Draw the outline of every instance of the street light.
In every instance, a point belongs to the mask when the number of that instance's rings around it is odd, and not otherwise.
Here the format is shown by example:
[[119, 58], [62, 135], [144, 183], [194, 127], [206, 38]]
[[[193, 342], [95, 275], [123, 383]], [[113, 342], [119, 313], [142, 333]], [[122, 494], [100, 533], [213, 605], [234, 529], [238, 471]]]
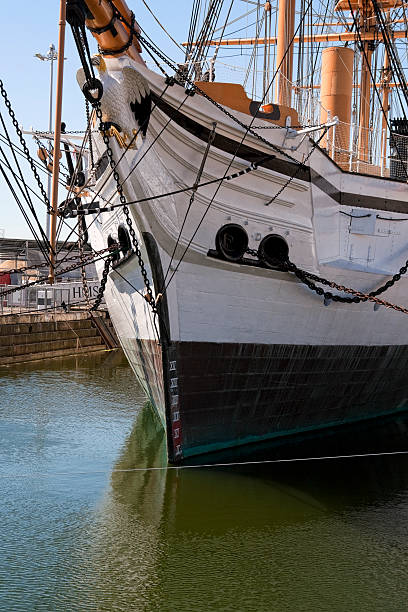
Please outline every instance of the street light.
[[[58, 55], [54, 46], [51, 42], [48, 52], [44, 55], [36, 53], [34, 57], [36, 57], [42, 61], [50, 61], [50, 91], [49, 114], [49, 125], [48, 130], [50, 134], [52, 131], [52, 120], [53, 98], [53, 64], [56, 59], [57, 61]], [[46, 235], [49, 240], [50, 237], [50, 216], [47, 211], [46, 218]], [[48, 181], [47, 190], [48, 200], [50, 200], [51, 194], [51, 172], [48, 175]], [[49, 140], [49, 159], [51, 159], [51, 153], [52, 149], [51, 138]]]

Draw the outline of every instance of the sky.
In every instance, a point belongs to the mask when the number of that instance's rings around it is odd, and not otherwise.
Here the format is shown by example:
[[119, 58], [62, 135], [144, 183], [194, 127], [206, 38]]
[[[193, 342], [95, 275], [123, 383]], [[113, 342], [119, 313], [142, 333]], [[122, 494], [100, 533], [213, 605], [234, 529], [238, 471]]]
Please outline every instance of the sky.
[[[34, 57], [35, 53], [45, 54], [51, 42], [57, 47], [58, 39], [59, 0], [16, 0], [12, 2], [2, 3], [2, 35], [0, 39], [0, 75], [19, 123], [25, 129], [47, 130], [48, 126], [49, 100], [49, 64]], [[67, 130], [84, 130], [85, 122], [84, 99], [76, 82], [76, 72], [80, 65], [70, 29], [67, 26], [66, 37], [63, 107], [62, 119], [67, 123]], [[157, 17], [177, 41], [186, 40], [189, 24], [192, 0], [147, 0]], [[4, 236], [11, 238], [32, 238], [31, 233], [5, 183], [0, 175], [0, 232], [4, 229]], [[182, 61], [175, 45], [158, 26], [140, 0], [128, 0], [128, 5], [135, 13], [137, 20], [169, 57]], [[37, 210], [45, 225], [45, 216], [44, 207], [39, 203]], [[26, 138], [34, 155], [37, 147], [33, 145], [32, 138], [29, 134]], [[2, 97], [0, 103], [0, 110], [3, 116], [8, 116]], [[96, 51], [93, 36], [89, 35], [94, 51]], [[46, 176], [41, 173], [42, 180], [46, 186]], [[14, 132], [12, 140], [17, 143]]]

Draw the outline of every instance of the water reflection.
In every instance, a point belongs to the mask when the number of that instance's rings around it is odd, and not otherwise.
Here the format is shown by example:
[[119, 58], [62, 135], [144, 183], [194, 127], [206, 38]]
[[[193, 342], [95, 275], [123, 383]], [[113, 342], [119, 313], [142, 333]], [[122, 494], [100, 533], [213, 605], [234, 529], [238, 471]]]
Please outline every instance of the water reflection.
[[[407, 584], [400, 581], [406, 570], [406, 534], [408, 471], [406, 457], [390, 457], [313, 462], [136, 472], [112, 472], [110, 492], [102, 513], [104, 526], [99, 532], [97, 560], [102, 584], [114, 572], [116, 588], [109, 602], [113, 609], [125, 609], [130, 601], [137, 609], [162, 610], [402, 610], [401, 599], [408, 596]], [[350, 429], [342, 433], [282, 445], [276, 443], [255, 453], [246, 449], [241, 459], [248, 460], [386, 451], [406, 448], [407, 418], [396, 421]], [[165, 465], [165, 440], [151, 412], [145, 409], [140, 414], [116, 465], [115, 470]]]
[[[157, 471], [143, 468], [166, 465], [165, 435], [149, 407], [143, 407], [144, 398], [130, 370], [116, 355], [30, 365], [0, 373], [0, 610], [157, 611], [172, 612], [209, 611], [346, 612], [400, 612], [408, 608], [407, 554], [408, 484], [408, 457], [398, 456]], [[406, 450], [408, 421], [407, 417], [314, 437], [266, 445], [261, 449], [242, 448], [241, 461]], [[231, 458], [225, 452], [212, 459], [226, 462]], [[14, 479], [3, 477], [15, 473]]]

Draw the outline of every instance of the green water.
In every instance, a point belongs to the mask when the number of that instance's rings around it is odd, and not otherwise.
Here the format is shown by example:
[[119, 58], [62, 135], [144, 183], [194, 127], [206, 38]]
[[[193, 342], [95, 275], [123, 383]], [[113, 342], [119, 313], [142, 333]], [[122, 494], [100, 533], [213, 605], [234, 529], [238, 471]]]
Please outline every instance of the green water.
[[[56, 361], [0, 371], [0, 610], [8, 611], [205, 611], [273, 611], [280, 612], [351, 611], [386, 612], [408, 610], [408, 456], [184, 470], [127, 472], [115, 470], [165, 465], [164, 436], [148, 408], [129, 368], [116, 354], [95, 357]], [[261, 451], [269, 457], [302, 456], [364, 450], [390, 450], [407, 448], [408, 430], [405, 420], [328, 437]]]

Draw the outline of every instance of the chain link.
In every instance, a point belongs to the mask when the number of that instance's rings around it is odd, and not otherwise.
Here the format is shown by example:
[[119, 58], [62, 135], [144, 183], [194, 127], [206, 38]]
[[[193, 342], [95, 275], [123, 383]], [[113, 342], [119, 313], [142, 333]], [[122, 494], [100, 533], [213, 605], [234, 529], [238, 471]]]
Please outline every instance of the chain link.
[[[1, 274], [7, 274], [20, 273], [28, 271], [35, 270], [42, 268], [49, 268], [49, 262], [43, 262], [43, 263], [15, 268], [1, 271]], [[78, 255], [74, 255], [69, 257], [64, 258], [64, 261], [76, 261], [79, 259]], [[109, 250], [108, 248], [96, 253], [99, 254]], [[58, 265], [57, 268], [58, 270]]]
[[[105, 261], [101, 282], [99, 287], [97, 296], [93, 305], [89, 310], [92, 311], [96, 311], [101, 303], [104, 295], [105, 290], [108, 277], [109, 269], [112, 262], [112, 256], [109, 256]], [[89, 292], [88, 290], [87, 304], [89, 305]]]
[[35, 166], [33, 158], [32, 158], [13, 110], [9, 99], [5, 90], [4, 85], [0, 78], [0, 91], [3, 98], [10, 117], [22, 147], [25, 155], [35, 178], [38, 186], [40, 190], [45, 203], [49, 211], [51, 210], [51, 206], [48, 197]]
[[[336, 283], [327, 279], [318, 276], [299, 268], [292, 262], [288, 260], [283, 265], [281, 269], [293, 272], [301, 282], [307, 286], [318, 295], [323, 297], [327, 300], [343, 303], [357, 303], [369, 301], [385, 306], [403, 313], [408, 314], [408, 309], [377, 298], [378, 295], [386, 291], [402, 278], [400, 277], [405, 275], [408, 270], [408, 260], [393, 277], [380, 287], [367, 294]], [[354, 297], [346, 297], [334, 294], [329, 291], [324, 291], [323, 287], [318, 287], [316, 283], [321, 284], [345, 293], [351, 294]], [[247, 248], [246, 253], [254, 257], [258, 256], [258, 250]]]
[[152, 309], [153, 313], [157, 314], [157, 309], [151, 286], [142, 256], [141, 250], [135, 232], [126, 198], [123, 192], [123, 187], [120, 181], [120, 177], [117, 171], [117, 166], [113, 157], [113, 152], [110, 143], [108, 132], [105, 128], [102, 117], [101, 105], [99, 101], [94, 104], [96, 115], [100, 123], [100, 129], [105, 146], [113, 176], [122, 206], [129, 232], [132, 241], [133, 249], [137, 257], [146, 290], [145, 298]]
[[[37, 285], [44, 284], [48, 282], [48, 278], [44, 278], [35, 280], [20, 286], [5, 290], [0, 292], [0, 297], [19, 291], [29, 287]], [[100, 251], [94, 252], [84, 258], [84, 263], [85, 265], [96, 262], [98, 257], [103, 258], [103, 254], [112, 249], [106, 248]], [[69, 272], [77, 269], [81, 267], [82, 263], [78, 263], [78, 261], [75, 263], [61, 270], [55, 272], [56, 278], [63, 275]], [[67, 259], [79, 259], [75, 256]]]
[[87, 283], [86, 272], [86, 267], [84, 261], [84, 239], [83, 224], [84, 220], [82, 215], [79, 215], [78, 218], [77, 229], [78, 227], [78, 243], [79, 253], [81, 265], [81, 274], [83, 290], [84, 295], [87, 306], [90, 307], [90, 297], [89, 288]]
[[[48, 134], [53, 135], [55, 131], [41, 130], [34, 130], [33, 132], [33, 136], [46, 137], [43, 135]], [[82, 130], [84, 129], [80, 130], [65, 130], [64, 135], [85, 134], [86, 134], [88, 130]], [[89, 132], [94, 133], [98, 133], [98, 130], [92, 130]]]
[[248, 248], [246, 251], [246, 253], [252, 256], [256, 257], [258, 256], [258, 252], [257, 250]]
[[[288, 154], [286, 152], [263, 137], [255, 131], [256, 128], [250, 126], [241, 121], [231, 113], [223, 106], [212, 98], [205, 92], [198, 87], [194, 82], [187, 78], [185, 78], [185, 82], [189, 84], [192, 89], [186, 92], [192, 95], [197, 92], [206, 99], [224, 114], [236, 123], [246, 131], [255, 137], [269, 147], [278, 152], [291, 161], [303, 168], [304, 164]], [[135, 32], [136, 38], [144, 45], [149, 48], [165, 63], [173, 70], [177, 73], [177, 69], [159, 50], [136, 31]], [[174, 83], [182, 84], [177, 79], [166, 74], [166, 78], [171, 80]], [[281, 126], [274, 126], [277, 128], [281, 128]]]
[[[287, 269], [295, 274], [300, 281], [307, 286], [318, 295], [324, 297], [325, 299], [343, 303], [357, 303], [369, 301], [403, 313], [408, 315], [408, 308], [396, 305], [376, 297], [394, 285], [408, 270], [408, 262], [400, 268], [399, 273], [395, 274], [392, 278], [379, 288], [367, 294], [336, 283], [320, 277], [299, 268], [293, 262], [287, 261]], [[353, 297], [347, 297], [336, 295], [317, 286], [316, 283], [324, 285], [342, 292], [353, 295]]]
[[88, 99], [85, 98], [86, 117], [88, 129], [89, 129], [89, 151], [90, 153], [91, 167], [93, 171], [94, 165], [93, 145], [92, 140], [92, 130], [90, 129], [91, 125], [90, 107]]
[[47, 262], [43, 262], [43, 263], [30, 266], [25, 266], [20, 268], [16, 268], [5, 270], [1, 270], [1, 275], [8, 274], [23, 273], [30, 270], [36, 270], [42, 268], [49, 268], [49, 263]]

